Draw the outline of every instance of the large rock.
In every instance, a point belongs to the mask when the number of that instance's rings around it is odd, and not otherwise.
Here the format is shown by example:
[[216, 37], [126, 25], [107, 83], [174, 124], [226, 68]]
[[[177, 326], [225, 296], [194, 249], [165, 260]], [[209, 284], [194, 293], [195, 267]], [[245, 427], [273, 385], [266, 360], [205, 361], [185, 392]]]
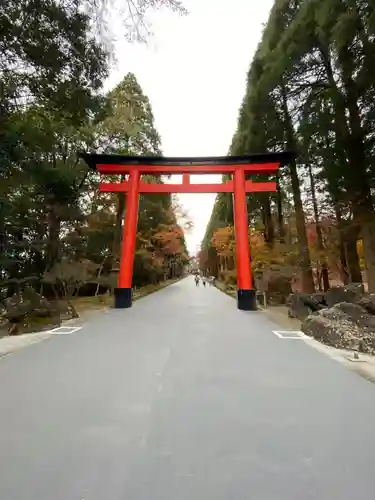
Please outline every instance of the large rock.
[[308, 294], [301, 292], [296, 292], [289, 295], [287, 299], [286, 304], [288, 307], [288, 315], [292, 318], [296, 318], [302, 321], [313, 312], [317, 312], [325, 307], [323, 294]]
[[350, 349], [362, 352], [370, 353], [374, 353], [375, 347], [375, 318], [370, 315], [361, 307], [350, 303], [341, 303], [329, 309], [322, 310], [315, 314], [308, 316], [302, 324], [301, 329], [304, 333], [332, 347]]
[[322, 342], [330, 346], [339, 347], [341, 343], [341, 337], [339, 331], [336, 327], [335, 322], [323, 316], [317, 314], [308, 316], [302, 324], [301, 331], [307, 335], [313, 337], [317, 340]]
[[303, 332], [328, 345], [339, 348], [349, 349], [375, 354], [375, 294], [365, 294], [362, 284], [350, 284], [350, 285], [339, 287], [334, 287], [324, 294], [324, 302], [328, 307], [316, 312], [315, 314], [310, 315], [304, 320], [301, 328]]
[[23, 302], [19, 295], [14, 294], [13, 296], [9, 297], [4, 300], [5, 314], [6, 319], [11, 323], [16, 323], [20, 322], [24, 319], [28, 312], [28, 304]]
[[347, 315], [353, 323], [357, 325], [362, 328], [366, 328], [375, 332], [375, 317], [367, 312], [367, 310], [357, 304], [349, 303], [340, 303], [335, 306], [331, 309], [337, 309], [341, 311]]
[[336, 304], [344, 302], [351, 303], [357, 303], [359, 299], [363, 296], [364, 292], [363, 284], [359, 283], [353, 283], [348, 285], [333, 287], [324, 294], [326, 306], [331, 307]]
[[44, 297], [37, 293], [32, 288], [28, 288], [20, 295], [16, 295], [4, 300], [5, 313], [1, 314], [8, 322], [8, 335], [14, 335], [31, 332], [47, 330], [60, 325], [62, 320], [79, 317], [73, 305], [67, 302], [62, 301], [56, 302], [50, 302]]
[[357, 304], [363, 308], [370, 314], [375, 315], [375, 294], [371, 293], [373, 294], [365, 294], [359, 297], [356, 301]]

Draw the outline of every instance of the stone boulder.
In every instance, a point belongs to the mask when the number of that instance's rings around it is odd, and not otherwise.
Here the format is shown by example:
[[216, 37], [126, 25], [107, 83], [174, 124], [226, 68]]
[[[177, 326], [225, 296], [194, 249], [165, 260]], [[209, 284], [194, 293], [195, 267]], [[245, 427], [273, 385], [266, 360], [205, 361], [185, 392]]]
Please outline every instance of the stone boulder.
[[322, 310], [315, 314], [308, 316], [302, 323], [301, 330], [307, 335], [311, 336], [325, 344], [334, 347], [348, 349], [371, 354], [375, 352], [375, 318], [368, 314], [366, 310], [358, 305], [344, 302], [335, 305], [334, 307]]
[[335, 305], [332, 309], [336, 309], [344, 313], [349, 317], [351, 321], [357, 325], [362, 328], [366, 328], [375, 332], [375, 317], [367, 312], [367, 310], [357, 304], [343, 302]]
[[37, 293], [32, 288], [28, 288], [23, 291], [22, 295], [15, 295], [3, 301], [4, 309], [2, 316], [8, 323], [8, 335], [15, 335], [37, 331], [47, 330], [60, 325], [62, 320], [79, 317], [77, 313], [72, 305], [63, 301], [55, 302], [50, 302], [44, 297]]
[[296, 318], [302, 321], [308, 317], [309, 315], [322, 309], [326, 307], [324, 301], [324, 294], [309, 294], [301, 292], [296, 292], [289, 295], [287, 299], [286, 304], [288, 308], [288, 316], [292, 318]]
[[367, 311], [370, 314], [375, 315], [375, 294], [371, 293], [372, 294], [365, 294], [361, 296], [356, 300], [356, 304], [357, 304]]
[[66, 320], [79, 317], [79, 315], [76, 310], [72, 303], [65, 301], [61, 301], [57, 303], [54, 303], [54, 306], [58, 312], [59, 316], [60, 316], [61, 320]]
[[24, 319], [28, 312], [28, 304], [22, 301], [21, 296], [15, 294], [9, 297], [4, 300], [5, 316], [7, 320], [11, 323], [19, 323]]
[[369, 313], [375, 315], [375, 294], [365, 294], [364, 289], [362, 284], [355, 283], [344, 286], [334, 287], [324, 293], [318, 293], [308, 294], [301, 292], [296, 292], [290, 295], [286, 301], [289, 311], [289, 316], [303, 320], [311, 313], [327, 308], [330, 308], [340, 303], [353, 304], [357, 304], [365, 309]]
[[359, 283], [353, 283], [348, 285], [342, 286], [333, 287], [324, 294], [325, 302], [328, 307], [332, 307], [336, 304], [344, 302], [349, 303], [357, 303], [363, 295], [364, 291], [363, 284]]
[[335, 321], [323, 316], [318, 314], [314, 315], [309, 315], [302, 324], [301, 331], [307, 335], [312, 337], [319, 341], [331, 346], [335, 347], [339, 347], [341, 344], [341, 335], [336, 325]]

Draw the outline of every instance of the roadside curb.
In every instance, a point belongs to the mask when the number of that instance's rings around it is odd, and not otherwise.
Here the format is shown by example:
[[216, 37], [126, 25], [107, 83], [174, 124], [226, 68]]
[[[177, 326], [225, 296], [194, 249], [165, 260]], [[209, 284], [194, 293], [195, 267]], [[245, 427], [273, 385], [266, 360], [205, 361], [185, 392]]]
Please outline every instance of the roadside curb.
[[48, 339], [54, 334], [47, 330], [43, 332], [28, 333], [20, 335], [14, 336], [5, 336], [0, 339], [0, 358], [4, 357], [18, 350], [23, 348], [40, 342]]
[[[326, 345], [316, 340], [312, 337], [304, 335], [302, 339], [307, 345], [342, 365], [346, 368], [356, 373], [370, 382], [375, 383], [375, 357], [367, 354], [363, 354], [359, 353], [359, 359], [354, 359], [354, 352], [350, 350], [341, 349]], [[292, 329], [287, 323], [276, 317], [269, 314], [269, 310], [265, 309], [262, 312], [266, 315], [271, 322], [278, 325], [285, 330], [289, 330]], [[296, 326], [295, 329], [299, 329], [301, 328]]]

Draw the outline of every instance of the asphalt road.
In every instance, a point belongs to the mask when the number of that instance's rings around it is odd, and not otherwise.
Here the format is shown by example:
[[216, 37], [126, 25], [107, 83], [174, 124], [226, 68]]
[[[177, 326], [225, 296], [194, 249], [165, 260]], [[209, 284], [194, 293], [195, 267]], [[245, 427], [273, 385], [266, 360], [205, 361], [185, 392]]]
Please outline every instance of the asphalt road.
[[137, 302], [131, 310], [103, 313], [72, 335], [57, 336], [0, 358], [0, 500], [369, 500], [375, 495], [375, 386], [299, 340], [280, 339], [271, 332], [277, 328], [260, 313], [239, 312], [233, 300], [213, 288], [196, 289], [192, 277]]

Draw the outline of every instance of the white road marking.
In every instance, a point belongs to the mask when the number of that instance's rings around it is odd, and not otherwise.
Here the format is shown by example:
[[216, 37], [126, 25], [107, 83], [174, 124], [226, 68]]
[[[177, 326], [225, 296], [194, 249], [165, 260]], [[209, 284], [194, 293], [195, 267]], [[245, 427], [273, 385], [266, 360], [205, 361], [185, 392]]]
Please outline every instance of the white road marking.
[[277, 337], [281, 339], [298, 340], [302, 340], [306, 338], [306, 336], [302, 331], [286, 330], [275, 330], [277, 331], [272, 331]]
[[65, 326], [61, 326], [54, 329], [48, 331], [48, 333], [50, 333], [58, 335], [69, 335], [81, 329], [82, 327], [83, 326], [73, 327]]

